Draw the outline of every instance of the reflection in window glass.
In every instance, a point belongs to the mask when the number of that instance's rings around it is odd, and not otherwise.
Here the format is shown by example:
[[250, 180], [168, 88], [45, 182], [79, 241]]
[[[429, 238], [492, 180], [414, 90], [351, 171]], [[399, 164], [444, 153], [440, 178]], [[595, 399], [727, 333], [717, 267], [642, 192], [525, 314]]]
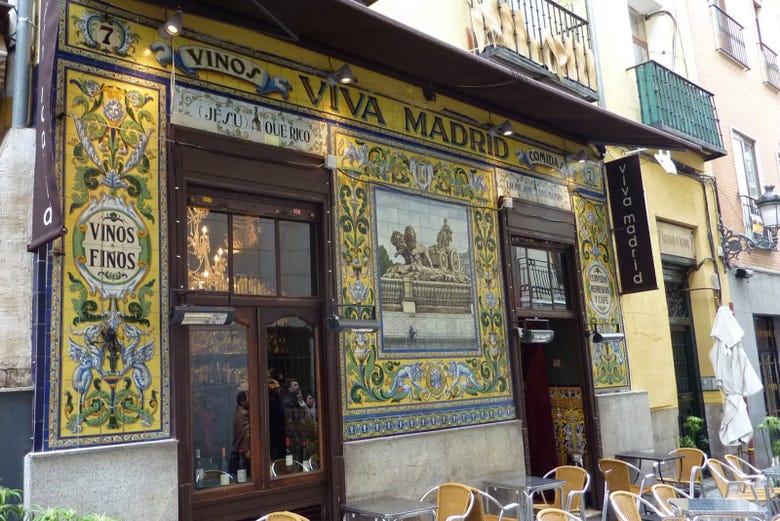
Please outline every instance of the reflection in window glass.
[[233, 227], [234, 291], [241, 294], [262, 295], [276, 295], [276, 285], [275, 227], [273, 220], [247, 216], [233, 215]]
[[309, 223], [285, 221], [279, 221], [280, 249], [281, 295], [286, 296], [311, 296], [315, 293], [313, 289], [312, 271], [311, 227]]
[[520, 281], [520, 307], [525, 308], [544, 310], [570, 310], [569, 293], [567, 287], [566, 256], [562, 253], [523, 247], [514, 246], [512, 249], [513, 253], [513, 269], [515, 273], [515, 280]]
[[269, 445], [270, 458], [272, 462], [272, 477], [319, 469], [320, 448], [318, 422], [319, 417], [316, 392], [317, 387], [313, 327], [296, 317], [284, 317], [266, 327], [268, 356], [269, 386], [269, 430], [271, 437]]
[[254, 414], [249, 410], [247, 398], [248, 382], [246, 329], [238, 324], [219, 327], [189, 326], [189, 341], [191, 356], [191, 387], [192, 439], [194, 452], [195, 488], [200, 489], [230, 485], [240, 481], [251, 481], [249, 442], [250, 416]]
[[187, 246], [188, 288], [193, 289], [198, 289], [220, 291], [227, 291], [228, 287], [227, 214], [211, 212], [208, 209], [190, 206], [188, 210], [187, 227]]

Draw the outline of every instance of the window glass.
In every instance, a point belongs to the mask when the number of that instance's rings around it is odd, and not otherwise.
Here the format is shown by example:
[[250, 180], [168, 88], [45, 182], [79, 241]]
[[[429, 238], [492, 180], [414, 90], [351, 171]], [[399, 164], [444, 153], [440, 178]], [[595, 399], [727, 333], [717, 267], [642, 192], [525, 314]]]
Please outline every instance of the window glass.
[[238, 482], [251, 481], [249, 441], [250, 437], [250, 419], [255, 415], [249, 409], [247, 392], [249, 388], [246, 328], [235, 323], [228, 326], [215, 327], [203, 326], [189, 326], [189, 341], [191, 357], [190, 400], [192, 419], [192, 442], [195, 474], [194, 478], [195, 488], [200, 489], [233, 485]]
[[187, 253], [188, 287], [192, 289], [197, 289], [219, 291], [228, 291], [228, 218], [227, 214], [210, 211], [206, 208], [190, 206], [188, 210], [187, 221], [188, 232], [187, 237]]
[[286, 296], [310, 296], [314, 295], [312, 273], [312, 233], [310, 224], [306, 223], [287, 221], [279, 221], [280, 249], [281, 295]]
[[566, 254], [561, 253], [519, 246], [513, 246], [513, 269], [515, 273], [515, 280], [520, 281], [520, 307], [541, 310], [571, 310], [571, 305], [569, 298], [567, 264]]
[[629, 9], [633, 43], [635, 64], [639, 64], [649, 61], [649, 56], [646, 32], [644, 16], [632, 9]]
[[233, 215], [233, 226], [234, 292], [240, 294], [263, 295], [276, 295], [276, 238], [275, 224], [273, 220], [249, 216]]
[[268, 447], [272, 463], [271, 476], [275, 477], [319, 469], [320, 444], [319, 439], [317, 397], [314, 332], [312, 326], [297, 317], [289, 316], [282, 318], [267, 326], [267, 332], [269, 384], [269, 430], [271, 438]]

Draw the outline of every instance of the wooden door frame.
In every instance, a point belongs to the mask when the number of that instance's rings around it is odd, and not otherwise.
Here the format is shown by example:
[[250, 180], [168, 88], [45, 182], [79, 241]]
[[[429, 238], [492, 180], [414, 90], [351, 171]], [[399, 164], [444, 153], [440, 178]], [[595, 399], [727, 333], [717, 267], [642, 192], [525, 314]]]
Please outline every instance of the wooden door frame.
[[[323, 158], [189, 129], [171, 126], [168, 132], [170, 138], [167, 150], [169, 208], [169, 278], [171, 307], [188, 300], [186, 260], [177, 259], [177, 253], [186, 251], [186, 226], [180, 222], [186, 214], [188, 185], [196, 185], [284, 199], [305, 201], [318, 204], [322, 210], [318, 228], [321, 250], [317, 258], [321, 292], [321, 314], [317, 324], [323, 324], [328, 310], [326, 306], [336, 298], [334, 269], [330, 269], [335, 261], [333, 225], [330, 210], [332, 206], [332, 173], [323, 168]], [[323, 503], [320, 514], [323, 519], [337, 519], [345, 496], [341, 402], [339, 387], [339, 357], [338, 335], [324, 329], [321, 333], [320, 402], [327, 397], [328, 403], [320, 417], [328, 459], [323, 465], [326, 485], [329, 489], [328, 499]], [[180, 441], [179, 460], [179, 519], [193, 521], [192, 461], [183, 451], [192, 445], [189, 427], [191, 423], [189, 408], [176, 406], [189, 392], [189, 380], [178, 375], [187, 375], [190, 361], [188, 350], [176, 348], [186, 342], [186, 328], [175, 326], [170, 327], [172, 398], [175, 434]], [[295, 509], [295, 501], [307, 499], [292, 493], [278, 505], [283, 509]], [[203, 303], [208, 303], [209, 295], [203, 295]], [[212, 519], [232, 519], [228, 515]]]
[[514, 383], [516, 414], [522, 423], [525, 466], [530, 469], [530, 459], [524, 389], [525, 384], [518, 335], [513, 331], [519, 320], [525, 316], [541, 316], [539, 312], [522, 313], [517, 310], [515, 285], [520, 281], [514, 281], [512, 258], [512, 237], [516, 236], [554, 243], [570, 252], [572, 268], [568, 274], [570, 297], [577, 308], [571, 312], [549, 312], [551, 317], [576, 319], [580, 341], [578, 348], [582, 351], [583, 375], [583, 404], [586, 420], [586, 434], [592, 445], [592, 456], [594, 464], [601, 456], [601, 437], [595, 397], [595, 388], [591, 372], [592, 356], [589, 348], [584, 296], [582, 281], [575, 276], [582, 269], [577, 246], [577, 234], [574, 213], [526, 202], [518, 202], [514, 208], [500, 212], [502, 255], [504, 267], [506, 293], [508, 297], [507, 311], [508, 315], [511, 374]]

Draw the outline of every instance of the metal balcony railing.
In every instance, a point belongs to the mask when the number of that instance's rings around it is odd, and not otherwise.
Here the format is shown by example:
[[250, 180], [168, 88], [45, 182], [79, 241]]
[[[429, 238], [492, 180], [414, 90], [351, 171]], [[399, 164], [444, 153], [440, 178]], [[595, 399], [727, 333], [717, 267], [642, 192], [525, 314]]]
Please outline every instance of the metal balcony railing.
[[771, 86], [776, 90], [780, 90], [780, 64], [778, 61], [778, 54], [776, 53], [763, 43], [759, 43], [759, 47], [763, 58], [763, 66], [764, 82]]
[[705, 90], [669, 69], [653, 61], [648, 61], [635, 67], [643, 123], [677, 135], [700, 145], [709, 151], [719, 155], [725, 154], [714, 102], [713, 94]]
[[484, 57], [504, 62], [525, 70], [538, 79], [547, 78], [590, 100], [597, 100], [597, 88], [595, 57], [591, 49], [590, 29], [588, 21], [551, 0], [468, 0], [471, 14], [471, 29], [474, 51]]
[[722, 51], [738, 62], [746, 68], [748, 68], [747, 53], [745, 43], [743, 37], [743, 26], [731, 17], [717, 5], [713, 4], [712, 7], [718, 39], [718, 50]]

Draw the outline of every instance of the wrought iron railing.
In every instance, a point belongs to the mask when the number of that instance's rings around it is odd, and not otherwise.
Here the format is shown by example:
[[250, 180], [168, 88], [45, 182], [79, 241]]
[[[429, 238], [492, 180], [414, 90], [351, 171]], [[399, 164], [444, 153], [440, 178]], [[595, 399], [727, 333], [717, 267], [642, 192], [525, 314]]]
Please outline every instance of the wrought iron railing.
[[712, 6], [718, 38], [718, 49], [722, 51], [741, 64], [748, 69], [747, 53], [743, 35], [743, 26], [731, 17], [717, 5], [713, 4]]
[[759, 47], [763, 58], [763, 65], [764, 81], [775, 89], [780, 90], [780, 63], [778, 60], [778, 54], [762, 43], [759, 43]]
[[648, 61], [635, 67], [642, 118], [643, 123], [675, 134], [698, 144], [715, 153], [724, 154], [721, 134], [714, 101], [714, 95], [667, 68], [653, 61]]
[[585, 96], [595, 98], [597, 87], [595, 57], [591, 49], [590, 29], [588, 21], [551, 0], [499, 0], [495, 3], [488, 0], [468, 0], [471, 10], [471, 25], [474, 50], [485, 57], [505, 61], [517, 66], [527, 68], [531, 73], [556, 79], [563, 85], [587, 90]]

